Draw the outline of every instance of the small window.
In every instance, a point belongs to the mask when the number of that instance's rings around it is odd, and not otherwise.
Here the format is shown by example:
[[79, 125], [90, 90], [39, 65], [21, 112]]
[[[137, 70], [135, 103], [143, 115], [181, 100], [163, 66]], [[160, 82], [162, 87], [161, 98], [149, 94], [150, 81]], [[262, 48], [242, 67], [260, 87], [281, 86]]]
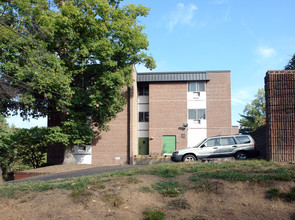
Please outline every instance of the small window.
[[236, 139], [242, 144], [246, 144], [251, 142], [251, 141], [248, 136], [236, 136]]
[[138, 88], [138, 95], [141, 96], [148, 96], [149, 94], [149, 86], [147, 85], [139, 85]]
[[188, 85], [188, 92], [196, 92], [205, 91], [205, 87], [206, 83], [204, 82], [189, 82]]
[[231, 137], [223, 137], [225, 138], [221, 138], [221, 143], [220, 141], [221, 146], [232, 145], [236, 144], [235, 143], [234, 139]]
[[213, 138], [215, 139], [209, 139], [207, 142], [206, 144], [205, 142], [205, 146], [208, 147], [220, 146], [220, 139], [218, 138]]
[[195, 120], [206, 119], [206, 113], [205, 109], [189, 109], [188, 112], [188, 119], [191, 120]]
[[139, 122], [149, 122], [149, 112], [139, 112]]

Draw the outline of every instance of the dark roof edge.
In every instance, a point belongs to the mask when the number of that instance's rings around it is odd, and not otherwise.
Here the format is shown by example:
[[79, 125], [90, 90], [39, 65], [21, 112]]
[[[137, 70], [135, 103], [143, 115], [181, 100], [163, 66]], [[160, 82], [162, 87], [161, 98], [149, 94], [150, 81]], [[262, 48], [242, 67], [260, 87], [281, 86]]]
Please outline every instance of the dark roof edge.
[[208, 70], [204, 71], [180, 71], [164, 72], [137, 72], [137, 74], [185, 74], [200, 73], [216, 72], [232, 72], [229, 70]]

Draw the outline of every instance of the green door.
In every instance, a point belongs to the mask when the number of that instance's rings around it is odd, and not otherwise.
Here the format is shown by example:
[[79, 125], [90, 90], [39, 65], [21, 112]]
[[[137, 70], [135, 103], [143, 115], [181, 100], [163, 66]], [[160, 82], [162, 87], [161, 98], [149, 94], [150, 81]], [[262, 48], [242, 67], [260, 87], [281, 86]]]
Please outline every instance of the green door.
[[139, 146], [138, 155], [148, 155], [149, 153], [149, 138], [139, 138], [138, 145]]
[[169, 154], [176, 150], [176, 136], [163, 136], [163, 154]]

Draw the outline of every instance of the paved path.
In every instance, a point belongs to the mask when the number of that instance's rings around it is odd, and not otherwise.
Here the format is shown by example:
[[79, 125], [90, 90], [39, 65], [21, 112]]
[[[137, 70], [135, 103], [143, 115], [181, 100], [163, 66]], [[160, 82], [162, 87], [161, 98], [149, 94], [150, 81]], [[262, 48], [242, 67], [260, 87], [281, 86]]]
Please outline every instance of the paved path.
[[22, 179], [20, 180], [8, 181], [5, 183], [15, 183], [27, 181], [46, 181], [59, 179], [76, 177], [85, 176], [97, 174], [113, 172], [121, 170], [126, 170], [138, 167], [142, 167], [144, 165], [125, 165], [121, 166], [113, 166], [97, 167], [80, 170], [67, 172], [52, 174], [43, 175]]

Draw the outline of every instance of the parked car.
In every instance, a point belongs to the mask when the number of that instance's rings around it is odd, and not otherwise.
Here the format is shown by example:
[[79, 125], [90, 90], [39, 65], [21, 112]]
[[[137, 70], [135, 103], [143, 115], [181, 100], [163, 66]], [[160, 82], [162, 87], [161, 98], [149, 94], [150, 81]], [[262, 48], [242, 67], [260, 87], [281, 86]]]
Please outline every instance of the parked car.
[[246, 159], [254, 156], [258, 154], [256, 144], [253, 139], [250, 135], [231, 135], [229, 136], [219, 136], [207, 138], [205, 139], [195, 146], [191, 148], [182, 149], [174, 151], [172, 155], [171, 160], [176, 162], [185, 161], [183, 162], [194, 161], [204, 158], [234, 157], [237, 159]]

